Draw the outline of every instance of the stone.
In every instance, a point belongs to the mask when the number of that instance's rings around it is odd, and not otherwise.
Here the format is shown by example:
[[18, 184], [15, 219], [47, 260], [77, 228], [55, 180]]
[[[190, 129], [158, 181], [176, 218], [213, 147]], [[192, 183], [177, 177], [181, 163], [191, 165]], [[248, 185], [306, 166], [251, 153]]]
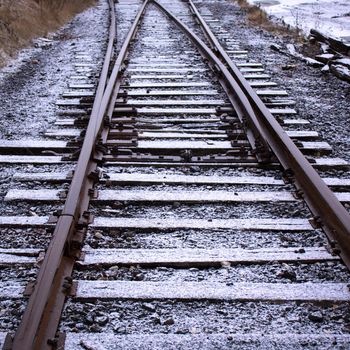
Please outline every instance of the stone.
[[94, 237], [98, 239], [102, 239], [103, 237], [102, 233], [97, 231], [96, 233], [95, 231]]
[[229, 268], [231, 265], [231, 263], [227, 261], [222, 261], [221, 264], [222, 267], [225, 268]]
[[108, 316], [100, 316], [95, 318], [95, 322], [99, 324], [101, 326], [103, 326], [107, 324], [109, 320]]
[[94, 322], [94, 318], [91, 314], [87, 314], [89, 315], [86, 315], [85, 320], [86, 323], [89, 324], [93, 324]]
[[189, 332], [189, 330], [185, 328], [182, 328], [178, 329], [174, 332], [177, 334], [188, 334]]
[[337, 59], [332, 62], [335, 64], [337, 64], [342, 65], [348, 68], [350, 68], [350, 58], [339, 58], [341, 59]]
[[328, 53], [324, 53], [326, 54], [323, 54], [315, 56], [315, 58], [316, 60], [321, 62], [325, 64], [326, 64], [335, 57], [335, 55]]
[[145, 274], [139, 273], [135, 275], [134, 278], [135, 281], [140, 281], [144, 280], [145, 276], [143, 275]]
[[171, 317], [168, 318], [163, 320], [161, 320], [161, 324], [163, 325], [167, 325], [167, 326], [175, 324], [175, 320]]
[[322, 73], [328, 73], [330, 70], [330, 68], [328, 64], [326, 64], [321, 70]]
[[304, 57], [304, 59], [303, 59], [307, 64], [308, 65], [316, 68], [321, 67], [323, 67], [323, 63], [318, 61], [318, 60], [313, 59], [308, 57]]
[[270, 47], [271, 49], [278, 52], [282, 51], [282, 47], [280, 45], [276, 44], [271, 44]]
[[336, 76], [342, 80], [350, 82], [350, 69], [345, 66], [337, 64], [331, 64], [330, 67], [330, 71]]
[[317, 312], [313, 312], [308, 315], [310, 316], [308, 316], [311, 321], [316, 322], [321, 322], [325, 319], [324, 318], [321, 312], [319, 311], [315, 311]]
[[153, 304], [149, 303], [144, 303], [143, 305], [142, 303], [142, 308], [149, 311], [153, 311], [152, 312], [156, 310], [156, 308]]
[[295, 281], [297, 277], [295, 272], [287, 265], [285, 265], [283, 269], [282, 269], [277, 273], [277, 277], [282, 278], [286, 278], [292, 281]]
[[282, 66], [282, 70], [286, 71], [287, 70], [292, 70], [296, 68], [296, 65], [287, 64], [287, 65]]

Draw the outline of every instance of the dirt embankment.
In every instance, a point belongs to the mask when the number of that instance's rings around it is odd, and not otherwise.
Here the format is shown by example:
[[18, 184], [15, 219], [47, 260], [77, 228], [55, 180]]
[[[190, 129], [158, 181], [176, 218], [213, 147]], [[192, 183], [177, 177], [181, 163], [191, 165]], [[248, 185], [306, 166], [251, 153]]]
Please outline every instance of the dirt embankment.
[[250, 4], [247, 0], [232, 0], [237, 3], [245, 13], [249, 23], [253, 25], [257, 26], [274, 34], [284, 37], [291, 37], [295, 40], [299, 41], [303, 41], [304, 37], [300, 29], [298, 28], [294, 28], [287, 24], [281, 19], [278, 23], [278, 19], [276, 18], [272, 20], [270, 16], [259, 6]]
[[14, 56], [19, 49], [28, 45], [33, 38], [46, 35], [48, 32], [56, 30], [75, 15], [95, 3], [95, 0], [4, 0], [0, 0], [0, 66], [4, 65], [9, 58]]

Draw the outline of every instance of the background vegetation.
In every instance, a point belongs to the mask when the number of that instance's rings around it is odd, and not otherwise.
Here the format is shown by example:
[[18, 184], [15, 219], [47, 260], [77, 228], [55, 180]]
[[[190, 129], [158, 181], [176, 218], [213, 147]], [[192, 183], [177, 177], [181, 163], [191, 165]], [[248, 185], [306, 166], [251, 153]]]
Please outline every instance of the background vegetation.
[[95, 3], [95, 0], [0, 0], [0, 65], [4, 64], [8, 58], [14, 56], [19, 49], [29, 44], [32, 39], [36, 37], [45, 36], [49, 31], [53, 31], [57, 29], [79, 12]]

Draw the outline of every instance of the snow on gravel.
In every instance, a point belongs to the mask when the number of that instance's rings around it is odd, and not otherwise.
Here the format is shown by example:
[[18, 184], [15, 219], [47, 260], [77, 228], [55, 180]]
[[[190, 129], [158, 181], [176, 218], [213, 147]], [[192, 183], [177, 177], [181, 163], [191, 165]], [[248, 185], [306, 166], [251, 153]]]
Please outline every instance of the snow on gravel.
[[316, 29], [328, 35], [335, 36], [347, 41], [350, 41], [350, 0], [344, 0], [333, 1], [329, 0], [247, 0], [252, 4], [259, 5], [269, 14], [284, 20], [284, 22], [294, 27], [298, 27], [307, 34], [309, 33], [310, 29]]

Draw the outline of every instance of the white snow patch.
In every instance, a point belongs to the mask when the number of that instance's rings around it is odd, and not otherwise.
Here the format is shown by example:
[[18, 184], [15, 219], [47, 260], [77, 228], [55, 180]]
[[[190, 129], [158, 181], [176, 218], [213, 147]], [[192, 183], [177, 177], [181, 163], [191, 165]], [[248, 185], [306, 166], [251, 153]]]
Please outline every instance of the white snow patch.
[[281, 19], [286, 23], [294, 27], [300, 28], [305, 34], [309, 34], [310, 29], [316, 29], [327, 35], [337, 37], [350, 42], [350, 0], [339, 0], [335, 1], [327, 0], [248, 0], [248, 2], [255, 5], [259, 5], [269, 14]]

